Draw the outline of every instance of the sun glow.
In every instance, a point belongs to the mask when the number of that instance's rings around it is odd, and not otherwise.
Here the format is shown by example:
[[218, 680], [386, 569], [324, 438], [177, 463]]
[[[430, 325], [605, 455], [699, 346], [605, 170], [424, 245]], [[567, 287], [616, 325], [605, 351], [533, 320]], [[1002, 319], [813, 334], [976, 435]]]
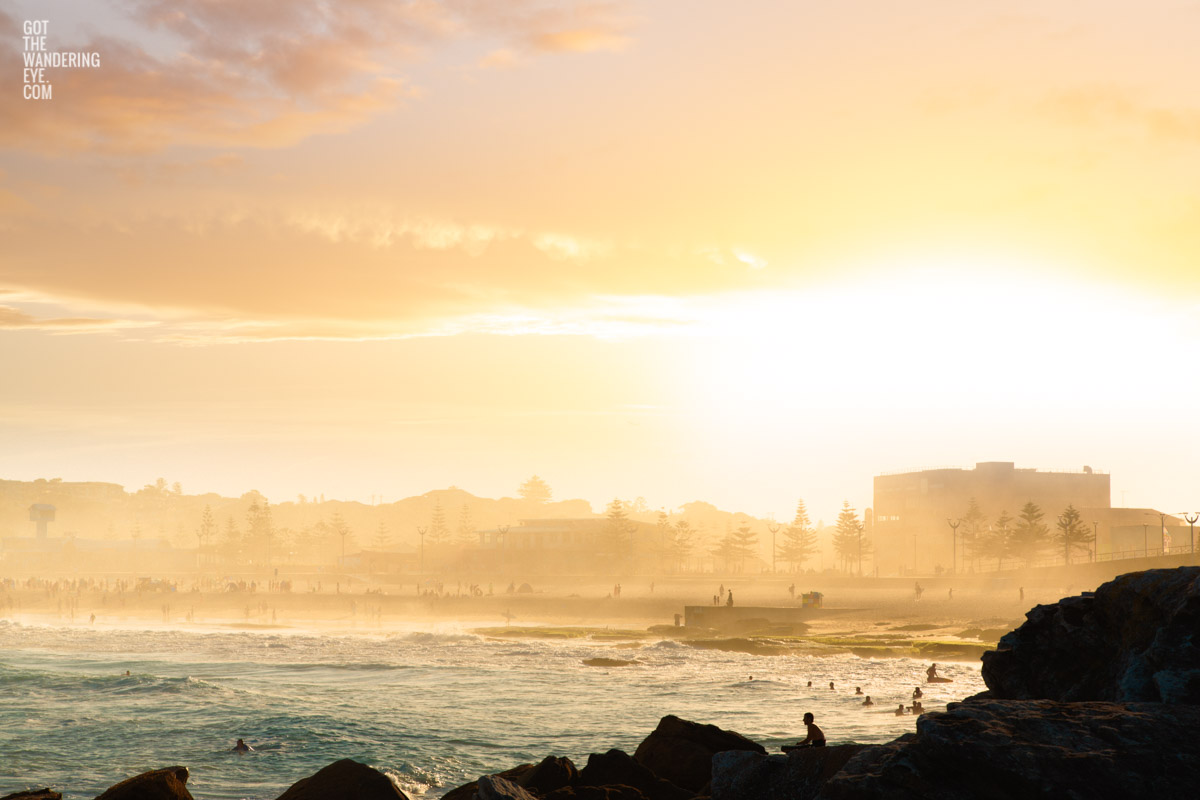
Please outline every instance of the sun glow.
[[1173, 353], [1195, 351], [1200, 342], [1186, 306], [1173, 306], [1156, 297], [1123, 294], [1096, 284], [1085, 286], [1024, 265], [982, 264], [977, 261], [932, 261], [909, 269], [892, 268], [868, 282], [856, 280], [805, 290], [742, 293], [709, 300], [701, 321], [691, 328], [698, 341], [691, 364], [693, 410], [708, 416], [749, 416], [765, 427], [781, 424], [804, 409], [937, 408], [965, 407], [977, 410], [1073, 407], [1087, 393], [1089, 406], [1136, 407], [1145, 403], [1147, 386], [1142, 382], [1107, 379], [1116, 370], [1135, 367], [1198, 386], [1195, 378], [1182, 375]]

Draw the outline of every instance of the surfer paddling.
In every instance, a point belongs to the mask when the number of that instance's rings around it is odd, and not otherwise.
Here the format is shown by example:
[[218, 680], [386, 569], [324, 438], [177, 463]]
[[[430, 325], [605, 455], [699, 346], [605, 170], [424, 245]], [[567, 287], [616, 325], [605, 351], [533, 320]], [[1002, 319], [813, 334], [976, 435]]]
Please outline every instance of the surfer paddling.
[[937, 664], [933, 663], [927, 670], [927, 683], [947, 683], [952, 682], [953, 679], [941, 676], [937, 674]]

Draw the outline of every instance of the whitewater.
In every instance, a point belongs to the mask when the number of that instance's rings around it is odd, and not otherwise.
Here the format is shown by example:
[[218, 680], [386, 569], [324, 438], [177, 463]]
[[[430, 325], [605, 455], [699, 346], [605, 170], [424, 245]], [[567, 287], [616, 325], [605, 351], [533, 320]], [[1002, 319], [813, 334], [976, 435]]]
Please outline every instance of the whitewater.
[[[882, 743], [915, 729], [916, 717], [893, 714], [922, 682], [927, 664], [909, 659], [865, 659], [854, 656], [761, 656], [695, 648], [673, 641], [615, 643], [591, 640], [496, 639], [472, 634], [468, 623], [426, 624], [387, 634], [351, 634], [37, 625], [0, 620], [0, 794], [49, 785], [70, 798], [91, 798], [128, 776], [176, 764], [190, 768], [189, 788], [196, 798], [275, 798], [294, 782], [341, 758], [351, 758], [381, 769], [412, 797], [433, 798], [480, 776], [553, 755], [570, 757], [582, 768], [589, 753], [618, 748], [631, 753], [667, 713], [736, 731], [774, 751], [803, 737], [802, 713], [812, 711], [831, 742]], [[985, 689], [977, 664], [946, 664], [939, 669], [955, 683], [923, 687], [927, 712]], [[637, 660], [633, 666], [596, 668], [582, 662], [597, 657]], [[238, 737], [256, 748], [247, 755], [229, 751]], [[872, 696], [877, 705], [864, 708], [855, 687]]]

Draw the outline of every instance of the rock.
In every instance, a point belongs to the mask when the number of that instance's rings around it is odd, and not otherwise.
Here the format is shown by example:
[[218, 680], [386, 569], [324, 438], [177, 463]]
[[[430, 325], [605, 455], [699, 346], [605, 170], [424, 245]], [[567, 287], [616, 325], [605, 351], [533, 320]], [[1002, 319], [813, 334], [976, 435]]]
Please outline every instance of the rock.
[[279, 796], [278, 800], [409, 800], [406, 794], [397, 788], [387, 776], [370, 766], [348, 759], [342, 759], [326, 766], [310, 777], [299, 780]]
[[474, 796], [478, 800], [537, 800], [537, 798], [518, 785], [498, 775], [485, 775], [478, 778], [476, 792]]
[[750, 751], [765, 755], [766, 751], [762, 746], [734, 732], [722, 730], [716, 726], [687, 721], [671, 715], [662, 718], [657, 727], [636, 749], [634, 759], [660, 777], [695, 793], [707, 785], [712, 778], [712, 758], [715, 753], [733, 750]]
[[[496, 774], [500, 777], [534, 793], [543, 795], [570, 784], [578, 778], [579, 773], [574, 764], [567, 758], [549, 756], [537, 765], [524, 764]], [[443, 796], [441, 800], [471, 800], [476, 796], [477, 780], [455, 788]]]
[[983, 655], [983, 676], [992, 697], [1003, 699], [1046, 699], [1068, 701], [1126, 701], [1200, 704], [1200, 640], [1194, 633], [1200, 630], [1200, 566], [1129, 573], [1102, 585], [1094, 593], [1063, 599], [1058, 604], [1037, 606], [1028, 613], [1026, 622], [1000, 640], [997, 650]]
[[515, 782], [522, 787], [538, 794], [545, 795], [575, 782], [579, 779], [580, 773], [569, 758], [549, 756], [530, 770], [521, 775]]
[[621, 785], [614, 786], [573, 786], [560, 789], [545, 796], [544, 800], [647, 800], [645, 795], [633, 787]]
[[143, 773], [125, 780], [111, 787], [95, 799], [97, 800], [193, 800], [185, 784], [189, 776], [188, 768], [181, 766], [176, 766]]
[[1015, 701], [981, 698], [950, 704], [946, 713], [929, 713], [919, 718], [916, 731], [887, 745], [865, 748], [826, 783], [817, 796], [821, 800], [977, 800], [1001, 800], [1005, 798], [1063, 798], [1067, 800], [1127, 800], [1132, 797], [1152, 797], [1158, 800], [1193, 798], [1200, 783], [1200, 743], [1194, 733], [1200, 729], [1200, 706], [1141, 703], [1121, 704], [1098, 702]]
[[[474, 781], [459, 786], [442, 796], [441, 800], [470, 800], [475, 797], [478, 781]], [[534, 764], [524, 764], [496, 774], [510, 781], [517, 782], [520, 777], [534, 770]]]
[[624, 752], [618, 749], [613, 749], [604, 754], [590, 754], [586, 767], [579, 773], [578, 786], [631, 786], [641, 792], [649, 800], [690, 800], [695, 793], [662, 778]]
[[854, 756], [867, 748], [863, 745], [840, 745], [821, 748], [805, 748], [793, 751], [786, 755], [765, 755], [749, 751], [729, 751], [717, 753], [712, 759], [712, 776], [711, 797], [715, 800], [742, 800], [749, 797], [758, 800], [812, 800], [820, 788]]
[[62, 800], [62, 794], [47, 788], [38, 790], [30, 790], [22, 791], [6, 795], [1, 800]]

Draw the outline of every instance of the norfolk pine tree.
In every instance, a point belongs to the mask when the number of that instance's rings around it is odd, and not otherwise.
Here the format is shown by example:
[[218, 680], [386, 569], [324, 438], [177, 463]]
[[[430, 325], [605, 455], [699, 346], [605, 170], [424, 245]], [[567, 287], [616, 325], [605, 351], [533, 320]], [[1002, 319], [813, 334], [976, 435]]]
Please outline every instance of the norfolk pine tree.
[[817, 534], [811, 523], [803, 500], [799, 500], [797, 506], [795, 515], [792, 521], [784, 530], [783, 541], [779, 548], [779, 556], [792, 565], [793, 571], [803, 568], [803, 563], [817, 553], [818, 549]]
[[1023, 561], [1026, 566], [1043, 554], [1051, 543], [1049, 539], [1049, 529], [1043, 522], [1044, 513], [1030, 500], [1023, 507], [1020, 515], [1009, 537], [1011, 554]]
[[1081, 519], [1080, 512], [1071, 504], [1063, 511], [1055, 525], [1056, 530], [1053, 536], [1053, 540], [1064, 554], [1066, 562], [1070, 563], [1070, 552], [1078, 549], [1090, 553], [1090, 547], [1095, 538], [1094, 531], [1087, 526]]

